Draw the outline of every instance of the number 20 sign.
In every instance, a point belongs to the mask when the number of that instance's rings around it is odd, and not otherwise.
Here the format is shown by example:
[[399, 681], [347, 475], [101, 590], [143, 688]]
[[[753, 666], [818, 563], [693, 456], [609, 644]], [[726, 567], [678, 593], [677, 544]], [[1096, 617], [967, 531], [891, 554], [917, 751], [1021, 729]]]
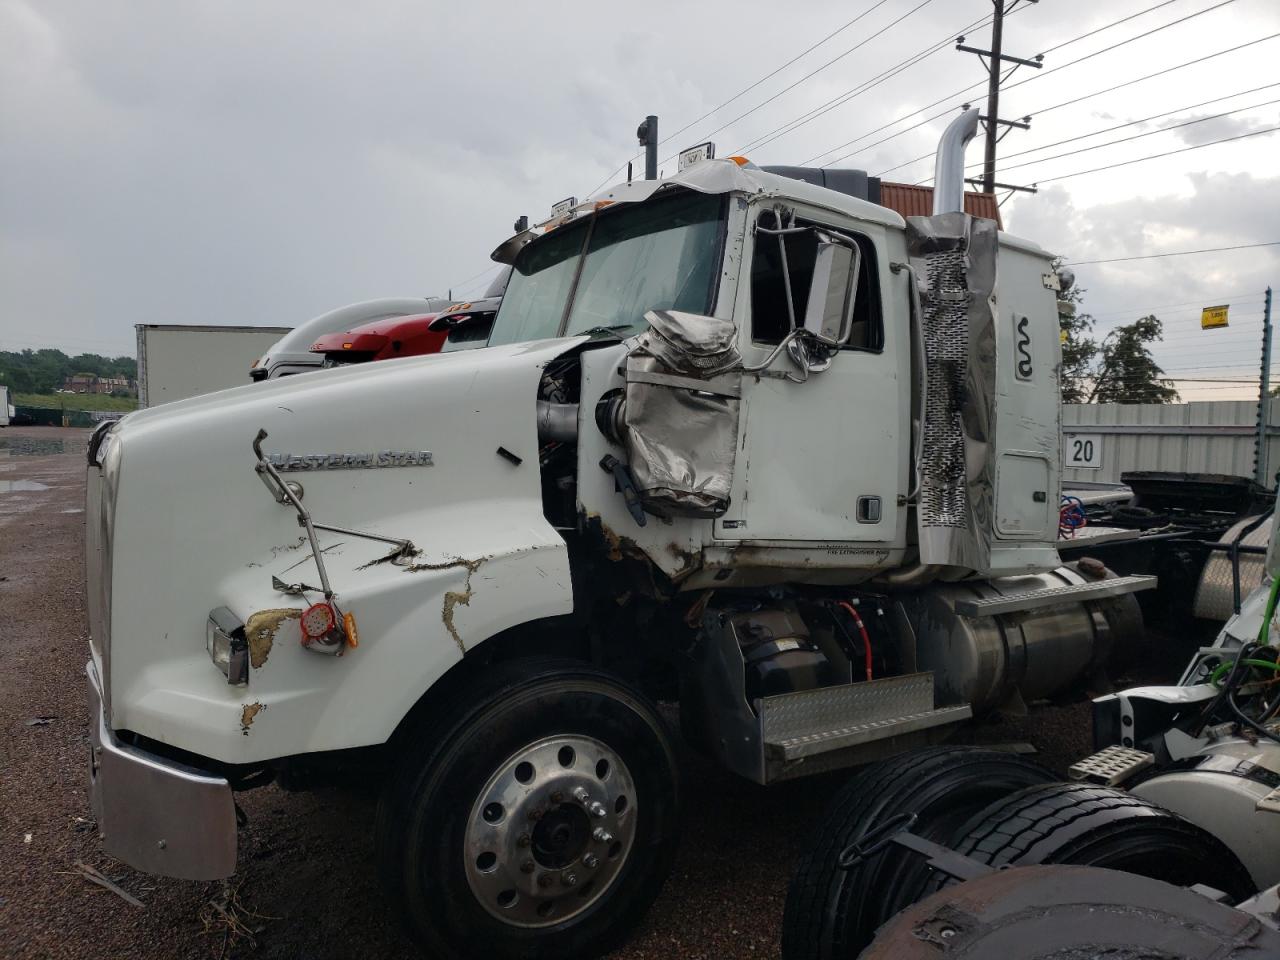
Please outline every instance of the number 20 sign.
[[1063, 466], [1067, 468], [1090, 469], [1100, 469], [1102, 465], [1102, 436], [1091, 434], [1063, 434]]

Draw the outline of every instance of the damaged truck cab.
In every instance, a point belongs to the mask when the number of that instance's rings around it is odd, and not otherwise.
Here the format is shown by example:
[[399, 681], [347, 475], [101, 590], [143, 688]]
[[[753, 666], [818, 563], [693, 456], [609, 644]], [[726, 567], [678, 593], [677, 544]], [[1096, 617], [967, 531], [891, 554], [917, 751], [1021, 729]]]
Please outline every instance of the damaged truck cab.
[[959, 211], [964, 147], [978, 121], [971, 111], [950, 128], [940, 154], [936, 216], [910, 219], [851, 196], [732, 160], [698, 160], [666, 180], [621, 184], [506, 241], [494, 255], [514, 268], [487, 349], [297, 376], [139, 412], [96, 432], [89, 450], [88, 524], [94, 801], [107, 852], [147, 871], [201, 880], [229, 875], [236, 865], [233, 793], [340, 758], [373, 756], [388, 772], [375, 830], [381, 873], [410, 927], [433, 956], [560, 957], [595, 955], [618, 943], [655, 898], [671, 862], [679, 817], [679, 775], [668, 727], [653, 701], [678, 702], [684, 737], [729, 769], [762, 784], [859, 763], [947, 736], [973, 714], [1055, 692], [1100, 669], [1112, 645], [1141, 626], [1131, 594], [1151, 578], [1117, 578], [1096, 562], [1063, 567], [1057, 554], [1059, 452], [1056, 281], [1046, 253]]

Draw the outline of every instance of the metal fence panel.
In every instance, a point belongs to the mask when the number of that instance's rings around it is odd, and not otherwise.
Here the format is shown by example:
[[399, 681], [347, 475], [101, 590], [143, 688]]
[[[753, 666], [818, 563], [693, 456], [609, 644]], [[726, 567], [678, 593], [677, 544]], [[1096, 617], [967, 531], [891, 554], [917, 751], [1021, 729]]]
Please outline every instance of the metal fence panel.
[[[1068, 404], [1063, 406], [1064, 464], [1064, 481], [1120, 482], [1122, 472], [1141, 470], [1212, 473], [1252, 477], [1254, 473], [1254, 453], [1257, 404], [1253, 401], [1208, 401], [1182, 404]], [[1268, 429], [1266, 456], [1267, 477], [1272, 477], [1280, 466], [1280, 427], [1273, 426]], [[1272, 399], [1268, 423], [1280, 425], [1280, 400]], [[1094, 444], [1098, 451], [1086, 467], [1083, 455]], [[1093, 444], [1075, 442], [1083, 439]]]

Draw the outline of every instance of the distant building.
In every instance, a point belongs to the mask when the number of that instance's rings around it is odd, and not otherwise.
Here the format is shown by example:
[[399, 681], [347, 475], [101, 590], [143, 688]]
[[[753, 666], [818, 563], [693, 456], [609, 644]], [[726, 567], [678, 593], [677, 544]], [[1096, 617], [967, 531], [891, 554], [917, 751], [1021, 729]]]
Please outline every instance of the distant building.
[[80, 394], [98, 394], [107, 395], [115, 393], [120, 393], [136, 397], [137, 393], [137, 386], [136, 381], [121, 377], [100, 377], [90, 374], [75, 374], [65, 378], [62, 391]]

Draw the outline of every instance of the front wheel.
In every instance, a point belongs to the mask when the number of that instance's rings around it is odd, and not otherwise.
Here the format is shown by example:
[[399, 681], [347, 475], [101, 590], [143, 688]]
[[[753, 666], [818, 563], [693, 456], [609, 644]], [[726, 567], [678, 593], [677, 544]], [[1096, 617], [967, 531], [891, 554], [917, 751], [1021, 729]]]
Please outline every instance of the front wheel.
[[677, 763], [662, 719], [640, 694], [607, 673], [576, 663], [532, 659], [500, 665], [421, 725], [380, 806], [377, 839], [381, 871], [415, 935], [437, 956], [525, 958], [598, 956], [617, 944], [646, 912], [666, 878], [674, 851], [679, 816]]

